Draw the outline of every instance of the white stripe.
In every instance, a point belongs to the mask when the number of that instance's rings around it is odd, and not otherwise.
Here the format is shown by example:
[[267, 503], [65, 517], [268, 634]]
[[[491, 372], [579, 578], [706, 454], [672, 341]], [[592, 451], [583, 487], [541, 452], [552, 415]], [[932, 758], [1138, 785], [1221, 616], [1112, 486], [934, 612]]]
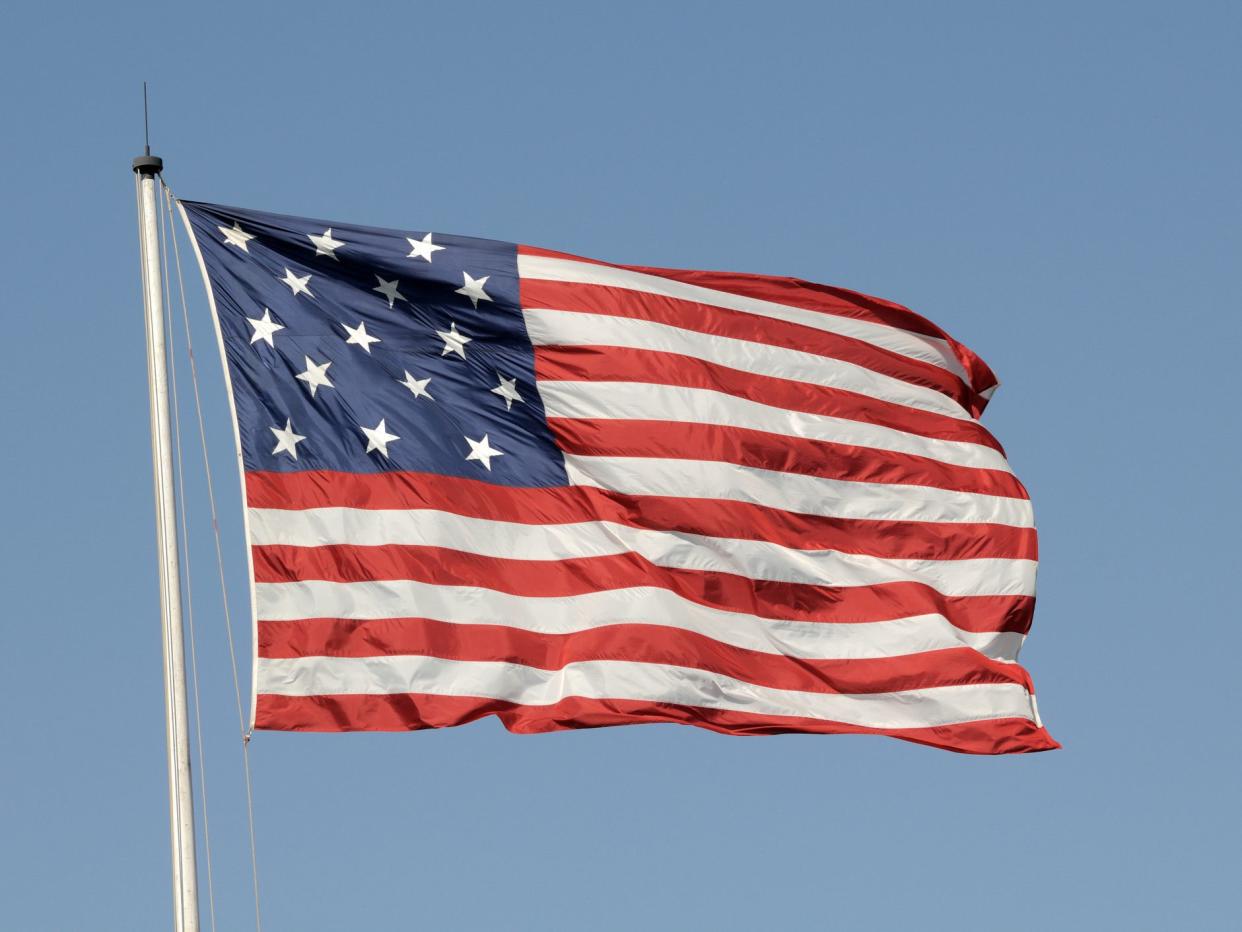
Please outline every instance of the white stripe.
[[793, 437], [840, 443], [921, 456], [954, 465], [1012, 472], [1001, 452], [979, 444], [938, 439], [854, 420], [788, 410], [713, 390], [679, 387], [640, 382], [552, 381], [540, 379], [539, 390], [547, 415], [552, 418], [653, 420], [702, 423], [757, 430]]
[[857, 482], [781, 472], [723, 462], [626, 457], [597, 457], [565, 454], [566, 471], [571, 484], [592, 486], [625, 494], [720, 499], [745, 502], [794, 512], [848, 519], [961, 523], [992, 523], [1033, 528], [1033, 513], [1029, 500], [943, 490], [930, 487]]
[[369, 620], [418, 616], [455, 624], [503, 625], [543, 634], [564, 634], [623, 624], [648, 624], [694, 632], [723, 643], [765, 653], [811, 659], [869, 659], [907, 655], [966, 646], [996, 660], [1015, 661], [1024, 636], [1013, 632], [969, 632], [957, 628], [941, 615], [929, 614], [884, 621], [845, 623], [777, 620], [700, 605], [660, 587], [635, 587], [553, 597], [520, 596], [479, 587], [438, 585], [408, 580], [342, 583], [317, 580], [256, 584], [259, 618], [266, 621], [294, 621], [319, 617]]
[[775, 345], [695, 332], [656, 322], [614, 316], [535, 308], [523, 310], [529, 338], [536, 345], [559, 346], [610, 346], [680, 354], [754, 374], [804, 382], [851, 391], [889, 402], [964, 420], [974, 419], [957, 401], [936, 390], [884, 375], [852, 363]]
[[605, 521], [542, 525], [487, 520], [431, 510], [324, 508], [298, 510], [250, 509], [251, 543], [258, 546], [316, 547], [333, 545], [370, 546], [399, 545], [443, 548], [489, 557], [545, 561], [635, 553], [661, 567], [736, 574], [747, 578], [836, 587], [869, 586], [898, 582], [922, 582], [946, 596], [1004, 595], [1034, 595], [1036, 564], [1034, 560], [981, 558], [954, 560], [889, 559], [824, 550], [799, 550], [767, 542], [637, 528]]
[[525, 278], [605, 286], [682, 299], [786, 321], [858, 339], [904, 356], [933, 364], [950, 372], [969, 385], [971, 380], [947, 340], [883, 324], [752, 298], [647, 274], [597, 264], [550, 257], [518, 254], [519, 277]]
[[420, 656], [395, 657], [259, 659], [260, 692], [291, 696], [423, 693], [488, 698], [530, 706], [552, 705], [568, 697], [650, 701], [775, 716], [804, 717], [866, 727], [890, 729], [932, 727], [1010, 717], [1034, 720], [1030, 696], [1019, 683], [945, 686], [888, 693], [856, 694], [815, 693], [759, 686], [714, 673], [678, 666], [618, 661], [581, 661], [553, 671], [504, 662], [459, 661]]

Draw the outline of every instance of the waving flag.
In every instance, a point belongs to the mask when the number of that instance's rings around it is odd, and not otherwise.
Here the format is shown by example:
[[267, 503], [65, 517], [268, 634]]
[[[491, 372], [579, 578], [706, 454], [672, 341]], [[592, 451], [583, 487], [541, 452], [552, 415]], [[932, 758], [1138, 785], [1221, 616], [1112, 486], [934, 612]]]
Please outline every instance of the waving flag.
[[402, 730], [455, 725], [493, 714], [517, 733], [646, 722], [682, 722], [733, 734], [870, 732], [978, 754], [1056, 748], [1040, 722], [1028, 673], [1015, 662], [1033, 613], [1037, 542], [1030, 502], [997, 442], [977, 420], [997, 382], [980, 358], [911, 310], [861, 294], [786, 278], [621, 266], [508, 243], [415, 230], [390, 231], [182, 201], [211, 297], [227, 371], [243, 474], [254, 588], [256, 728], [292, 730]]

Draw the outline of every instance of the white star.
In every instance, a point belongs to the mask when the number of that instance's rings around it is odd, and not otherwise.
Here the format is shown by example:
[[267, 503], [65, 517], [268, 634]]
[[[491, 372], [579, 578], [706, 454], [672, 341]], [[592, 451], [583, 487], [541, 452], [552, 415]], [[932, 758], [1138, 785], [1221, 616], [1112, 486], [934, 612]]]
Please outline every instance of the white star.
[[470, 454], [466, 456], [466, 461], [479, 460], [490, 472], [491, 468], [490, 463], [491, 458], [504, 455], [502, 452], [490, 446], [488, 435], [485, 434], [480, 441], [474, 441], [468, 437], [464, 437], [471, 448]]
[[241, 229], [239, 224], [236, 221], [231, 229], [223, 226], [217, 226], [224, 236], [224, 243], [235, 246], [243, 251], [248, 253], [248, 241], [256, 237], [252, 234], [247, 233]]
[[473, 339], [463, 336], [457, 331], [455, 322], [451, 322], [449, 331], [437, 331], [437, 335], [442, 338], [445, 344], [440, 355], [444, 356], [452, 352], [465, 359], [464, 345]]
[[312, 397], [315, 397], [318, 387], [335, 387], [326, 375], [326, 371], [332, 363], [330, 361], [320, 364], [315, 364], [309, 356], [304, 356], [306, 371], [296, 375], [296, 378], [307, 383]]
[[367, 453], [378, 450], [384, 457], [388, 456], [387, 447], [388, 443], [401, 439], [397, 436], [387, 433], [385, 419], [381, 420], [375, 428], [368, 428], [360, 425], [360, 429], [368, 437]]
[[285, 271], [285, 276], [281, 281], [290, 287], [294, 296], [303, 293], [310, 297], [314, 297], [313, 293], [309, 290], [308, 285], [312, 275], [308, 274], [300, 278], [295, 275], [286, 266]]
[[294, 432], [291, 427], [291, 420], [288, 418], [284, 429], [274, 427], [268, 428], [276, 435], [278, 442], [271, 454], [276, 455], [282, 452], [287, 452], [295, 461], [298, 457], [296, 447], [298, 443], [304, 441], [305, 437]]
[[434, 252], [445, 249], [445, 247], [432, 243], [432, 234], [428, 233], [420, 240], [409, 237], [406, 238], [412, 248], [407, 258], [421, 258], [430, 263]]
[[349, 333], [349, 338], [345, 341], [349, 344], [355, 344], [361, 346], [369, 355], [371, 351], [370, 344], [382, 341], [378, 338], [372, 337], [366, 331], [365, 322], [360, 322], [356, 328], [352, 328], [342, 323], [342, 327]]
[[498, 373], [499, 385], [490, 391], [499, 395], [505, 399], [507, 410], [511, 410], [513, 401], [524, 402], [516, 388], [516, 379], [507, 379]]
[[260, 340], [267, 342], [269, 346], [274, 346], [273, 335], [278, 330], [285, 329], [284, 326], [272, 320], [269, 309], [265, 308], [263, 317], [259, 319], [246, 318], [255, 331], [250, 340], [251, 345]]
[[375, 276], [380, 284], [371, 290], [378, 292], [387, 297], [390, 308], [393, 307], [395, 300], [407, 300], [398, 290], [399, 280], [388, 281], [377, 275]]
[[464, 295], [470, 298], [474, 307], [477, 308], [479, 300], [493, 300], [484, 292], [484, 286], [490, 276], [484, 276], [475, 280], [469, 273], [463, 272], [464, 284], [462, 288], [456, 289], [456, 293]]
[[322, 235], [307, 234], [307, 235], [316, 248], [315, 256], [325, 255], [337, 260], [338, 258], [335, 254], [335, 250], [345, 245], [344, 241], [340, 241], [333, 238], [331, 228], [327, 228]]
[[427, 390], [427, 386], [431, 380], [430, 377], [422, 379], [416, 379], [407, 371], [403, 370], [405, 377], [404, 381], [398, 379], [399, 383], [407, 387], [416, 398], [423, 397], [433, 400], [434, 399]]

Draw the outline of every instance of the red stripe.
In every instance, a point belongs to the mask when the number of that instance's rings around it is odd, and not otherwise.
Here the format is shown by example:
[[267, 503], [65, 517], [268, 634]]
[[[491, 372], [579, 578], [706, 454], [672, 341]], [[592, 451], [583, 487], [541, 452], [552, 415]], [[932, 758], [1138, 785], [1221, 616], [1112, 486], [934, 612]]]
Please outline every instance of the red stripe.
[[970, 377], [971, 396], [968, 407], [977, 418], [989, 401], [978, 393], [996, 386], [998, 381], [994, 373], [978, 355], [926, 318], [899, 304], [847, 289], [792, 278], [739, 273], [631, 267], [635, 270], [687, 283], [768, 301], [884, 324], [908, 331], [938, 337], [946, 341]]
[[256, 729], [330, 732], [351, 731], [402, 731], [456, 726], [495, 714], [510, 732], [531, 733], [645, 723], [684, 723], [727, 734], [750, 735], [798, 732], [828, 734], [881, 734], [949, 750], [977, 754], [998, 754], [1050, 750], [1060, 747], [1044, 729], [1022, 718], [1001, 719], [930, 728], [882, 730], [805, 718], [766, 716], [730, 711], [633, 700], [595, 700], [571, 697], [549, 706], [523, 706], [495, 699], [418, 694], [378, 695], [350, 695], [295, 697], [261, 694], [257, 698]]
[[[890, 326], [914, 333], [942, 338], [948, 342], [970, 377], [971, 386], [975, 392], [983, 392], [997, 384], [996, 376], [977, 354], [951, 337], [933, 322], [900, 304], [852, 290], [810, 282], [790, 277], [621, 265], [616, 267], [744, 296]], [[612, 264], [535, 247], [518, 245], [519, 254], [567, 259], [602, 265]], [[988, 403], [980, 395], [976, 400], [976, 417]]]
[[541, 381], [601, 381], [636, 382], [712, 390], [779, 408], [858, 421], [934, 439], [973, 443], [1003, 452], [1001, 444], [979, 423], [887, 402], [866, 395], [798, 381], [752, 374], [679, 354], [605, 346], [535, 346], [536, 377]]
[[890, 326], [927, 336], [946, 337], [945, 333], [931, 321], [896, 303], [843, 288], [816, 284], [788, 277], [764, 276], [750, 273], [718, 272], [616, 264], [534, 246], [518, 245], [518, 254], [561, 259], [628, 270], [769, 301]]
[[862, 340], [787, 321], [696, 302], [604, 286], [522, 278], [521, 283], [521, 306], [628, 318], [659, 323], [702, 334], [788, 348], [854, 364], [901, 381], [938, 391], [969, 409], [975, 394], [957, 375], [937, 365], [908, 357]]
[[425, 656], [458, 661], [510, 663], [547, 670], [560, 670], [573, 663], [604, 660], [663, 664], [703, 670], [769, 688], [833, 694], [879, 693], [957, 685], [1015, 683], [1033, 692], [1028, 673], [1018, 665], [993, 661], [965, 647], [899, 657], [862, 660], [821, 660], [794, 658], [727, 645], [698, 633], [652, 625], [625, 624], [554, 636], [501, 625], [464, 625], [422, 618], [366, 620], [319, 618], [294, 621], [261, 621], [257, 627], [260, 658]]
[[1035, 530], [1004, 525], [855, 520], [803, 515], [739, 502], [652, 496], [630, 496], [589, 487], [511, 488], [477, 480], [414, 472], [360, 474], [324, 471], [301, 471], [292, 473], [250, 472], [246, 473], [247, 502], [250, 507], [298, 509], [324, 507], [395, 509], [433, 509], [481, 519], [534, 524], [550, 524], [600, 520], [636, 527], [701, 535], [765, 541], [800, 549], [825, 549], [899, 559], [1038, 558]]
[[634, 553], [550, 561], [536, 561], [483, 556], [444, 548], [400, 545], [299, 547], [270, 545], [252, 547], [256, 583], [281, 583], [312, 579], [343, 583], [390, 580], [408, 580], [437, 585], [478, 587], [525, 597], [566, 597], [601, 591], [648, 586], [661, 587], [697, 604], [774, 619], [860, 624], [939, 612], [963, 631], [1029, 631], [1035, 599], [1029, 596], [945, 596], [923, 583], [905, 582], [853, 587], [835, 587], [751, 579], [727, 573], [660, 567]]
[[547, 422], [563, 452], [592, 456], [619, 456], [723, 462], [768, 470], [863, 483], [910, 485], [1028, 500], [1026, 490], [1013, 474], [997, 470], [960, 466], [910, 454], [778, 434], [746, 428], [665, 420], [629, 420], [552, 418]]

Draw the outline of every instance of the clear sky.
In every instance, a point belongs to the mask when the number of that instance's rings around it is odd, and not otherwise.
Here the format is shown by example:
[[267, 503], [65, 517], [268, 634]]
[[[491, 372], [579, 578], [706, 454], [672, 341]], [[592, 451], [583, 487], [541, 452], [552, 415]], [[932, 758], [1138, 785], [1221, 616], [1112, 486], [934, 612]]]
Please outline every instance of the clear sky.
[[[152, 81], [152, 144], [181, 196], [295, 214], [515, 240], [623, 262], [789, 274], [864, 290], [911, 305], [982, 354], [1004, 383], [985, 418], [1033, 495], [1041, 534], [1040, 605], [1023, 660], [1034, 675], [1043, 716], [1063, 751], [985, 760], [873, 737], [728, 738], [676, 725], [513, 737], [493, 721], [419, 735], [256, 735], [252, 748], [266, 929], [873, 929], [1224, 928], [1238, 920], [1238, 611], [1225, 590], [1238, 571], [1238, 395], [1242, 13], [1228, 3], [413, 3], [11, 4], [0, 35], [6, 169], [0, 173], [4, 412], [0, 734], [0, 927], [16, 930], [165, 929], [170, 916], [163, 721], [143, 336], [130, 159], [141, 150], [140, 80]], [[200, 468], [188, 478], [218, 928], [247, 929], [251, 905], [236, 719]], [[240, 511], [223, 390], [196, 272], [191, 293], [235, 620], [249, 651]]]

